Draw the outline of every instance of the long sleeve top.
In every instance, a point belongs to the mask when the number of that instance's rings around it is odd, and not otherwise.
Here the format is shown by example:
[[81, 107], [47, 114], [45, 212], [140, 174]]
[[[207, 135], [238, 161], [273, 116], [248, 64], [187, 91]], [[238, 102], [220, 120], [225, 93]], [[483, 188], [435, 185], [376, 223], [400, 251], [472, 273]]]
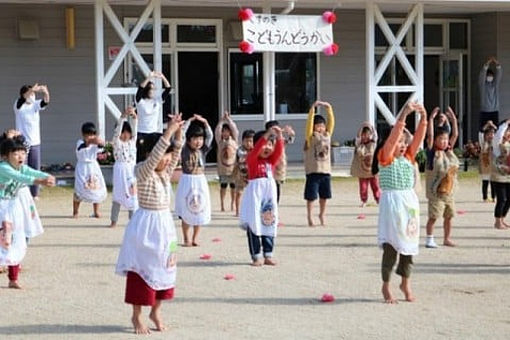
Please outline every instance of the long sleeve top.
[[41, 171], [36, 170], [26, 165], [22, 165], [19, 170], [14, 168], [7, 161], [2, 161], [0, 164], [0, 199], [10, 199], [14, 198], [17, 194], [20, 188], [26, 185], [32, 185], [36, 179], [43, 179], [48, 177], [49, 175]]
[[[181, 157], [182, 171], [185, 174], [203, 174], [205, 170], [205, 166], [206, 162], [205, 158], [207, 154], [211, 149], [211, 145], [213, 140], [213, 133], [209, 125], [206, 125], [205, 130], [205, 137], [203, 146], [199, 150], [195, 150], [189, 147], [187, 142], [182, 149]], [[187, 121], [184, 126], [184, 135], [188, 129], [190, 125], [190, 121]]]
[[162, 126], [159, 124], [160, 120], [159, 118], [160, 108], [165, 101], [168, 97], [170, 93], [171, 88], [169, 87], [164, 89], [163, 93], [161, 95], [157, 95], [153, 98], [143, 98], [143, 92], [146, 90], [142, 87], [139, 87], [136, 96], [136, 106], [138, 117], [138, 131], [141, 133], [162, 133]]
[[306, 174], [318, 173], [325, 174], [331, 174], [331, 138], [334, 130], [335, 122], [334, 112], [331, 107], [327, 107], [327, 113], [326, 130], [324, 134], [321, 134], [314, 132], [314, 123], [315, 109], [313, 106], [309, 112], [305, 132], [305, 152], [304, 157]]
[[264, 178], [268, 176], [267, 170], [267, 166], [269, 166], [273, 169], [280, 160], [284, 150], [284, 141], [281, 139], [277, 139], [273, 153], [267, 158], [263, 158], [259, 157], [262, 150], [268, 141], [265, 137], [261, 137], [254, 146], [254, 147], [248, 154], [246, 158], [246, 162], [248, 170], [248, 180], [260, 178]]
[[170, 142], [161, 137], [145, 161], [136, 165], [135, 170], [135, 174], [137, 179], [138, 195], [138, 199], [140, 207], [151, 210], [164, 210], [170, 208], [171, 190], [171, 176], [178, 163], [182, 146], [182, 141], [178, 140], [174, 140], [174, 149], [172, 153], [172, 160], [167, 169], [161, 172], [156, 172], [155, 170], [159, 162], [164, 156], [166, 151], [170, 145]]
[[502, 76], [502, 69], [501, 65], [496, 65], [495, 80], [489, 83], [486, 79], [487, 70], [489, 69], [489, 64], [485, 64], [482, 68], [480, 72], [478, 82], [480, 93], [480, 111], [485, 112], [490, 112], [499, 111], [500, 106], [499, 95], [499, 87], [501, 82]]
[[116, 127], [114, 131], [114, 135], [112, 139], [113, 151], [114, 157], [116, 162], [121, 162], [136, 163], [136, 149], [137, 129], [137, 125], [136, 121], [131, 121], [132, 137], [126, 141], [122, 141], [120, 138], [121, 133], [124, 122], [128, 121], [128, 119], [124, 117], [121, 117], [118, 122]]
[[[237, 127], [235, 123], [230, 119], [222, 119], [216, 127], [215, 132], [215, 139], [218, 147], [217, 156], [217, 162], [218, 174], [221, 176], [229, 176], [233, 173], [235, 164], [236, 156], [236, 151], [238, 147], [238, 142], [239, 132]], [[229, 138], [225, 139], [222, 138], [222, 129], [224, 124], [226, 124], [230, 127], [231, 135]]]

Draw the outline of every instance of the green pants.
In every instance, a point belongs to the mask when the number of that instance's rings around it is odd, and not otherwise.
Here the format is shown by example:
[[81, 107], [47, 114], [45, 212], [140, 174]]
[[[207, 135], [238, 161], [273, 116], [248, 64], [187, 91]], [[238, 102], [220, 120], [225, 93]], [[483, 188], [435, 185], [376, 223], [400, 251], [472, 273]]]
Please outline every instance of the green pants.
[[[389, 282], [390, 280], [391, 273], [396, 262], [398, 253], [389, 243], [383, 243], [383, 250], [382, 265], [381, 269], [382, 277], [383, 282]], [[411, 273], [413, 261], [411, 255], [404, 255], [400, 254], [399, 264], [398, 264], [396, 272], [399, 275], [405, 278], [409, 278]]]

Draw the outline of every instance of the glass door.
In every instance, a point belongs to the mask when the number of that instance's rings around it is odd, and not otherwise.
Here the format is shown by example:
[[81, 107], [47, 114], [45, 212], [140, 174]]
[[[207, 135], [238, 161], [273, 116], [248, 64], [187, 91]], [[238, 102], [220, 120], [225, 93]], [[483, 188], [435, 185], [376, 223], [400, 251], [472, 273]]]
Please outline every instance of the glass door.
[[441, 58], [440, 67], [440, 105], [443, 112], [449, 107], [451, 107], [457, 115], [459, 126], [459, 145], [463, 145], [464, 140], [463, 139], [464, 107], [464, 76], [463, 57], [462, 53], [457, 55], [447, 56]]

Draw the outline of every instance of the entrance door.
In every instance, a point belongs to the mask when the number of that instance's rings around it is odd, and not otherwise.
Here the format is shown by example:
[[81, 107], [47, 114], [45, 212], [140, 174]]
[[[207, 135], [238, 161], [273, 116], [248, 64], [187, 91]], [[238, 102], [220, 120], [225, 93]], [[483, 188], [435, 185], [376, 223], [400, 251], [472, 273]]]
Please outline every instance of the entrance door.
[[454, 110], [457, 115], [459, 123], [459, 144], [463, 146], [464, 114], [464, 102], [463, 57], [461, 53], [457, 55], [442, 57], [440, 63], [440, 98], [441, 108], [443, 111], [450, 107]]
[[[218, 52], [178, 52], [178, 86], [179, 110], [186, 119], [196, 113], [202, 115], [209, 123], [213, 131], [219, 120], [219, 91]], [[207, 155], [207, 162], [216, 162], [215, 142], [213, 142], [214, 149]]]

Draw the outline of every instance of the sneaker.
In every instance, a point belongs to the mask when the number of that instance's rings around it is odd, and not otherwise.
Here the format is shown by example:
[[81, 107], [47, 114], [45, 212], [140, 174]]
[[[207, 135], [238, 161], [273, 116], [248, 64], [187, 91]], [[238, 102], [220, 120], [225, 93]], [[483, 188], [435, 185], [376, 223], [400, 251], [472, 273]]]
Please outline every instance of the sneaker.
[[430, 248], [433, 249], [438, 248], [438, 246], [435, 242], [433, 238], [427, 238], [425, 246], [426, 248]]

